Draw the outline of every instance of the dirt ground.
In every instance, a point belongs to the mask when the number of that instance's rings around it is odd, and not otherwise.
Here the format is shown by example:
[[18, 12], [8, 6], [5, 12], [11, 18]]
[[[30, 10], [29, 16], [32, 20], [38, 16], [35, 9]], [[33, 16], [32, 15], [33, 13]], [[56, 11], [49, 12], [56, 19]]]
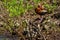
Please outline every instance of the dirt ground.
[[[24, 14], [24, 15], [16, 17], [11, 18], [10, 16], [9, 18], [9, 13], [5, 7], [4, 6], [2, 2], [0, 2], [0, 35], [3, 35], [2, 36], [2, 37], [0, 36], [0, 39], [3, 40], [1, 39], [3, 37], [5, 39], [5, 38], [9, 40], [60, 40], [60, 4], [58, 3], [59, 4], [57, 9], [52, 13], [48, 14], [48, 13], [44, 15], [32, 14], [34, 13], [34, 9], [31, 10], [33, 11], [29, 10]], [[12, 28], [10, 27], [12, 26]], [[14, 25], [12, 25], [12, 24], [13, 24]]]

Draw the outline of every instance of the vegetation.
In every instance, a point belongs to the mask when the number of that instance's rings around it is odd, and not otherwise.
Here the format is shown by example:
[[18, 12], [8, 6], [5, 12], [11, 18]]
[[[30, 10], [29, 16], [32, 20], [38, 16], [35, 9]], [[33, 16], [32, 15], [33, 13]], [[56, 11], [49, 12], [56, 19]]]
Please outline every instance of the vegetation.
[[45, 2], [44, 3], [45, 8], [47, 9], [48, 13], [53, 12], [57, 7], [57, 2], [58, 1], [54, 0], [54, 2], [50, 4], [49, 4]]
[[[12, 16], [10, 17], [15, 16], [16, 16], [24, 14], [24, 11], [25, 13], [28, 9], [32, 8], [32, 5], [29, 5], [27, 1], [27, 4], [24, 4], [23, 1], [24, 0], [18, 0], [20, 1], [14, 0], [9, 0], [11, 1], [5, 0], [4, 0], [4, 4], [7, 9], [7, 11], [11, 12], [10, 13], [9, 16]], [[26, 5], [26, 7], [24, 6]]]
[[[7, 11], [11, 12], [10, 13], [9, 16], [11, 17], [15, 16], [22, 15], [28, 10], [32, 9], [33, 7], [33, 5], [31, 4], [29, 4], [28, 0], [27, 0], [25, 4], [23, 0], [16, 1], [18, 0], [11, 0], [7, 1], [9, 0], [4, 0], [4, 4], [7, 9]], [[44, 5], [47, 9], [49, 13], [52, 9], [53, 11], [56, 7], [56, 0], [53, 5], [50, 5], [45, 2]], [[33, 0], [34, 3], [37, 4], [42, 1], [44, 0]]]

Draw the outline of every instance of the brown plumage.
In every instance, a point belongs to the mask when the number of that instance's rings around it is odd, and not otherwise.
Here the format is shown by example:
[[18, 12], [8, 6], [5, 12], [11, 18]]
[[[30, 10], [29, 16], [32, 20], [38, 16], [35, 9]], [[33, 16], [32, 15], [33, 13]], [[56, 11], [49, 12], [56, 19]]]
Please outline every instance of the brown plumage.
[[35, 8], [35, 12], [40, 15], [42, 14], [42, 15], [46, 13], [47, 12], [42, 4], [39, 4], [37, 8]]

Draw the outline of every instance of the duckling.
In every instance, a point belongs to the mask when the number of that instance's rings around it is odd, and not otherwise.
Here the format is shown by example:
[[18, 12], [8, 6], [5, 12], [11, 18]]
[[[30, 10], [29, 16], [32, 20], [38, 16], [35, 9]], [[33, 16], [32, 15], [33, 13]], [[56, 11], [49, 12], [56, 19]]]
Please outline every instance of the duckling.
[[38, 4], [37, 8], [35, 8], [35, 12], [40, 15], [43, 15], [47, 13], [47, 9], [46, 11], [44, 7], [42, 4]]

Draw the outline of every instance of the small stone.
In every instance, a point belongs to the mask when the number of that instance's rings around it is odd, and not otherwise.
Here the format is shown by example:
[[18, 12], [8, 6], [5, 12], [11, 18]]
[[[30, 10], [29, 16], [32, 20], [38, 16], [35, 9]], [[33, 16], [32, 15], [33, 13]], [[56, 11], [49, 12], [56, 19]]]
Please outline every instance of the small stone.
[[16, 22], [16, 26], [19, 26], [21, 24], [17, 23]]
[[49, 23], [51, 20], [48, 20]]
[[45, 25], [45, 29], [47, 29], [48, 31], [49, 27], [50, 26]]

